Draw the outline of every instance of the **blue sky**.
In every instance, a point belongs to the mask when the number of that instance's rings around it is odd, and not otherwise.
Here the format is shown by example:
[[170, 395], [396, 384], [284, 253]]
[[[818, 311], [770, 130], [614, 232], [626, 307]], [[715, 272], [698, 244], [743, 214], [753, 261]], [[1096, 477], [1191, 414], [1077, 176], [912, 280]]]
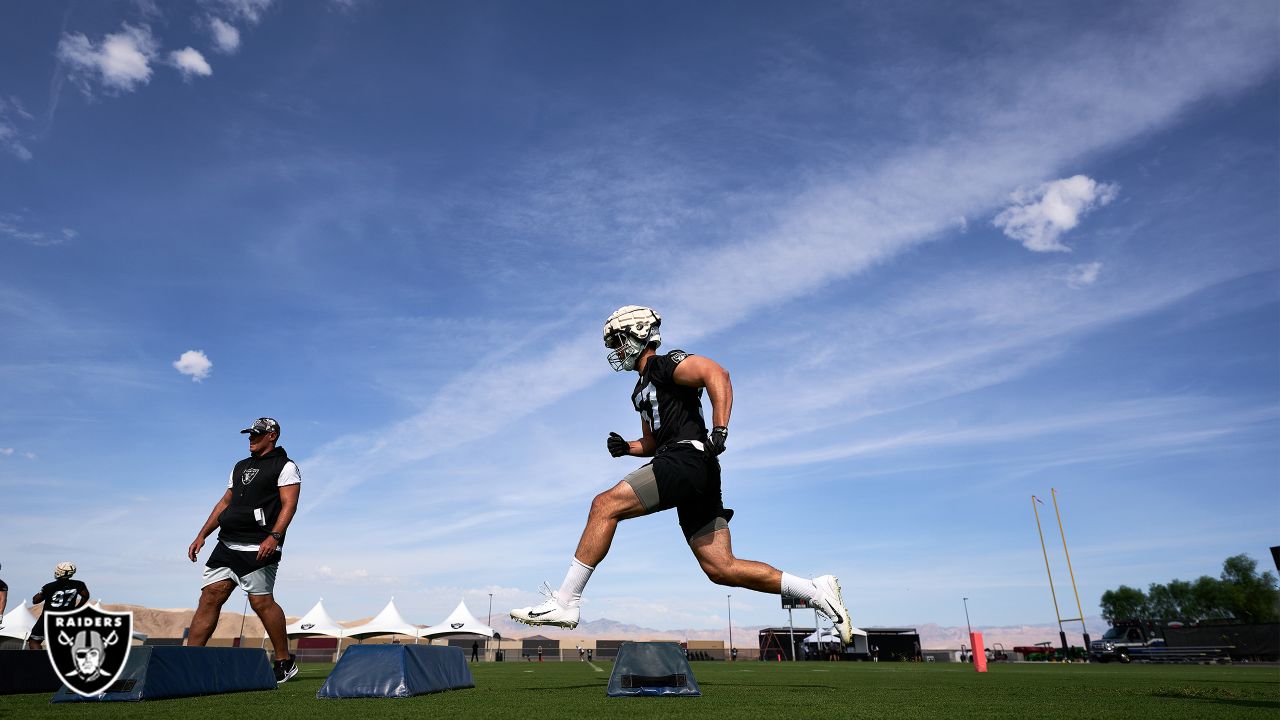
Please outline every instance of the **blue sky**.
[[[724, 472], [737, 553], [801, 575], [839, 574], [857, 624], [964, 623], [962, 596], [979, 626], [1053, 620], [1029, 498], [1058, 488], [1086, 615], [1106, 588], [1217, 574], [1223, 558], [1244, 551], [1268, 566], [1267, 547], [1280, 541], [1280, 84], [1280, 21], [1273, 3], [851, 3], [429, 3], [212, 0], [194, 3], [8, 3], [0, 12], [0, 479], [0, 563], [15, 595], [33, 593], [58, 561], [74, 560], [97, 597], [164, 608], [194, 605], [200, 572], [183, 555], [246, 446], [238, 430], [260, 414], [281, 420], [284, 445], [303, 469], [302, 511], [291, 530], [277, 596], [291, 615], [322, 597], [337, 618], [373, 615], [390, 595], [413, 622], [435, 622], [463, 597], [479, 615], [533, 602], [539, 581], [560, 582], [592, 497], [639, 464], [606, 453], [607, 432], [639, 433], [627, 396], [634, 379], [611, 372], [598, 333], [616, 306], [649, 304], [663, 314], [666, 346], [711, 356], [732, 371], [736, 395]], [[721, 628], [727, 592], [703, 578], [669, 513], [626, 523], [587, 591], [584, 615], [662, 628]], [[736, 625], [780, 623], [777, 598], [733, 590]], [[1061, 598], [1070, 594], [1060, 547], [1053, 554]]]

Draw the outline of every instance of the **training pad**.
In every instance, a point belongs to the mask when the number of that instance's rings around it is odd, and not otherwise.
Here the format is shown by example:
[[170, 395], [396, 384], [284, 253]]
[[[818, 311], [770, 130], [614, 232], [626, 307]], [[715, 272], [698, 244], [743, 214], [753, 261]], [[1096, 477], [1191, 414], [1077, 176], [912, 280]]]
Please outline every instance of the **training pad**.
[[261, 649], [241, 648], [159, 646], [135, 646], [131, 650], [125, 666], [113, 684], [103, 694], [85, 697], [61, 686], [51, 702], [137, 701], [219, 694], [235, 692], [276, 689], [275, 677], [265, 651]]
[[347, 648], [316, 695], [320, 699], [354, 698], [399, 698], [449, 690], [475, 687], [462, 648], [442, 646], [389, 644], [391, 645], [357, 645]]
[[648, 696], [700, 696], [701, 692], [682, 649], [676, 643], [652, 642], [628, 642], [621, 645], [609, 680], [607, 693], [609, 697]]
[[0, 655], [0, 695], [24, 693], [53, 692], [62, 686], [62, 681], [54, 670], [45, 651], [19, 650], [1, 650]]

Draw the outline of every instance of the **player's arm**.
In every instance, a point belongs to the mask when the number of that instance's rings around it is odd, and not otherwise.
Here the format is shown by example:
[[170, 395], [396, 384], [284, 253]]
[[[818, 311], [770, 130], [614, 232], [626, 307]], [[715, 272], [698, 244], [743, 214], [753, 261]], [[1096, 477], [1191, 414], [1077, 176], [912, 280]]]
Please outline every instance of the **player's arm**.
[[231, 489], [229, 487], [215, 505], [209, 516], [188, 549], [188, 557], [192, 562], [196, 562], [199, 553], [203, 546], [206, 539], [218, 525], [218, 519], [221, 514], [230, 504], [232, 497]]
[[[278, 487], [281, 501], [281, 510], [271, 531], [273, 533], [285, 533], [288, 526], [296, 513], [300, 494], [301, 482]], [[261, 561], [273, 554], [279, 548], [279, 543], [272, 534], [267, 536], [259, 546], [257, 557]]]
[[86, 584], [81, 583], [79, 588], [77, 590], [76, 602], [74, 606], [77, 608], [87, 603], [90, 598], [90, 592]]
[[642, 435], [640, 439], [629, 443], [631, 450], [630, 454], [635, 456], [644, 457], [652, 457], [656, 450], [656, 442], [649, 426], [648, 422], [642, 419]]
[[43, 591], [38, 591], [32, 598], [31, 602], [33, 606], [44, 602]]
[[0, 617], [2, 617], [7, 607], [7, 596], [8, 592], [6, 587], [6, 589], [0, 589]]
[[728, 428], [733, 402], [733, 393], [729, 372], [708, 357], [694, 355], [688, 355], [676, 367], [672, 376], [676, 383], [688, 387], [705, 387], [712, 406], [712, 426]]

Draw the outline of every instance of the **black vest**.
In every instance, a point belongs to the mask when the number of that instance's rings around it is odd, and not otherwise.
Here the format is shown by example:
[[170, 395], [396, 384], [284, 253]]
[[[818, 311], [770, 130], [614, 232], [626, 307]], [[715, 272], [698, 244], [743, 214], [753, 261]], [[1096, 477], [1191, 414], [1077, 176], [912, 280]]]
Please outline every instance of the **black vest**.
[[231, 503], [220, 515], [218, 521], [220, 529], [219, 539], [226, 542], [252, 544], [260, 543], [268, 537], [279, 515], [281, 507], [278, 479], [285, 465], [289, 460], [283, 447], [277, 447], [261, 457], [252, 456], [239, 461], [232, 472]]

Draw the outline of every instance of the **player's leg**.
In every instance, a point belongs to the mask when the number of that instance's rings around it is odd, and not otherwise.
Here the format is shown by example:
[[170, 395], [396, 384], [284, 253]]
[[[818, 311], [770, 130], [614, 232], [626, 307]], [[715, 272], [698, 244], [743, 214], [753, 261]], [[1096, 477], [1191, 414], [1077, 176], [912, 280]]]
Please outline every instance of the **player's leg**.
[[[582, 592], [595, 568], [608, 553], [619, 521], [653, 512], [658, 502], [651, 466], [647, 465], [629, 475], [612, 488], [599, 494], [593, 499], [586, 524], [565, 577], [559, 589], [555, 591], [546, 588], [547, 600], [538, 605], [513, 609], [510, 614], [513, 619], [531, 625], [545, 624], [573, 628], [578, 624]], [[644, 497], [650, 497], [652, 505], [645, 502]]]
[[192, 619], [187, 642], [188, 646], [199, 647], [206, 644], [216, 627], [221, 608], [237, 585], [236, 580], [227, 568], [209, 569], [205, 573], [205, 584], [202, 588], [197, 608]]
[[767, 593], [780, 594], [782, 586], [782, 572], [766, 563], [738, 558], [732, 552], [730, 530], [725, 527], [693, 537], [689, 541], [690, 547], [707, 577], [716, 584], [734, 587], [741, 587]]
[[692, 551], [709, 578], [718, 584], [749, 589], [803, 599], [830, 619], [846, 644], [852, 641], [851, 626], [838, 581], [834, 576], [826, 575], [810, 580], [782, 572], [764, 563], [738, 558], [733, 554], [728, 524], [734, 512], [723, 507], [719, 464], [707, 464], [705, 472], [689, 472], [686, 476], [697, 491], [684, 498], [677, 507], [681, 528]]
[[637, 473], [633, 473], [612, 488], [599, 494], [593, 499], [586, 524], [575, 552], [575, 558], [584, 565], [594, 569], [608, 553], [618, 524], [621, 520], [642, 516], [648, 513], [638, 493], [629, 480]]
[[730, 533], [726, 525], [720, 529], [714, 521], [707, 524], [703, 532], [693, 532], [689, 538], [690, 547], [708, 578], [717, 584], [748, 589], [802, 599], [830, 619], [845, 644], [852, 642], [851, 625], [838, 581], [834, 576], [826, 575], [811, 580], [780, 571], [765, 563], [737, 558], [732, 552]]

